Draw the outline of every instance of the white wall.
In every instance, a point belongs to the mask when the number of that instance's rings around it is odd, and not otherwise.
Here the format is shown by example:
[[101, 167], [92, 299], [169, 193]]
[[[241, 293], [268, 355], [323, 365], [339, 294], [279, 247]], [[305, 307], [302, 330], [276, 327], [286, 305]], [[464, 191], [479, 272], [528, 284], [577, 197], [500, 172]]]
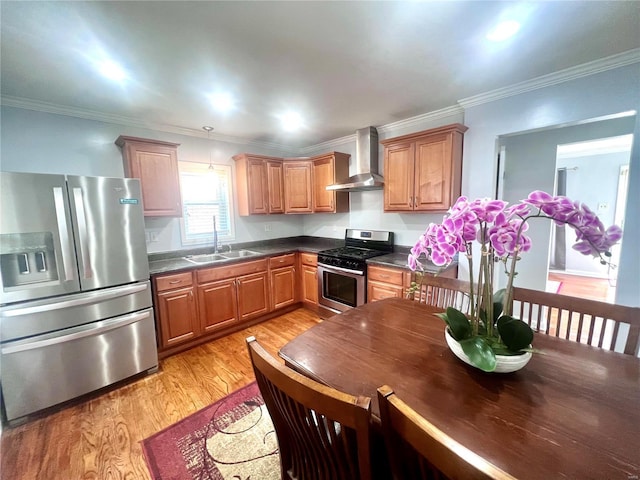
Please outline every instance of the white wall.
[[[502, 135], [569, 123], [640, 109], [640, 69], [637, 63], [574, 80], [486, 103], [465, 108], [465, 123], [469, 128], [465, 135], [464, 149], [465, 163], [463, 170], [463, 193], [471, 197], [492, 197], [495, 191], [496, 147], [497, 138]], [[640, 306], [640, 278], [637, 273], [640, 268], [640, 252], [638, 240], [640, 236], [640, 150], [636, 136], [630, 166], [630, 183], [628, 203], [616, 298], [617, 303]], [[523, 276], [518, 279], [519, 284], [526, 285], [528, 280]]]
[[[124, 173], [121, 151], [114, 143], [119, 135], [133, 136], [179, 143], [178, 160], [183, 161], [209, 163], [210, 155], [213, 163], [233, 165], [232, 156], [238, 153], [247, 152], [277, 156], [291, 156], [291, 151], [269, 149], [253, 145], [232, 143], [146, 129], [3, 106], [1, 110], [0, 153], [0, 170], [28, 172], [122, 177]], [[235, 216], [236, 242], [240, 242], [301, 235], [303, 230], [302, 217], [285, 215], [243, 217]], [[178, 218], [145, 218], [146, 230], [157, 234], [157, 241], [146, 244], [149, 253], [182, 249]], [[234, 196], [234, 211], [237, 212], [237, 197]], [[265, 231], [265, 223], [270, 226], [269, 232]]]

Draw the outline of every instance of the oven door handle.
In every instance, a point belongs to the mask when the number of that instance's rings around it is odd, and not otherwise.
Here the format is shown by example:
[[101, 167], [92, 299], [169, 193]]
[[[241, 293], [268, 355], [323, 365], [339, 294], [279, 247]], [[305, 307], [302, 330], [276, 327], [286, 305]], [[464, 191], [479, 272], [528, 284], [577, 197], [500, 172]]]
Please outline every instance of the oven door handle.
[[330, 272], [333, 271], [354, 275], [363, 276], [364, 272], [353, 270], [335, 266], [331, 266], [322, 264], [319, 264], [318, 267]]

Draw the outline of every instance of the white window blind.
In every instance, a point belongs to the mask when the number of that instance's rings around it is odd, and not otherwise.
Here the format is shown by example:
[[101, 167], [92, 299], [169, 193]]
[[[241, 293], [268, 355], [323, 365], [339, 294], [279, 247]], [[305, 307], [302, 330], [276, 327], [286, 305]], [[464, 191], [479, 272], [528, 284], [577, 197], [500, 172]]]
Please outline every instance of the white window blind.
[[212, 165], [189, 162], [179, 162], [179, 166], [183, 209], [183, 216], [181, 222], [181, 233], [183, 245], [206, 244], [213, 243], [213, 219], [215, 215], [219, 242], [234, 240], [234, 235], [231, 186], [231, 167], [226, 165]]

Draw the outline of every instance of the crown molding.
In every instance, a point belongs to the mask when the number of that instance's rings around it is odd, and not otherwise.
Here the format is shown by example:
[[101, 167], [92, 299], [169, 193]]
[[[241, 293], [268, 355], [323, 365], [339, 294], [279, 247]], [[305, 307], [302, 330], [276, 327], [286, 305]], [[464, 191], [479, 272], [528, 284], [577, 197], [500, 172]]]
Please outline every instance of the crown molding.
[[458, 100], [458, 104], [465, 109], [534, 90], [561, 83], [591, 75], [624, 66], [640, 62], [640, 48], [627, 51], [622, 53], [572, 67], [506, 87], [487, 92], [474, 96]]
[[435, 121], [455, 115], [464, 114], [464, 109], [458, 105], [452, 106], [424, 114], [419, 115], [398, 121], [386, 124], [377, 128], [379, 133], [388, 133], [401, 128], [406, 128], [423, 125], [426, 122]]
[[[136, 118], [104, 113], [86, 109], [82, 109], [18, 97], [4, 95], [0, 97], [0, 105], [30, 110], [79, 118], [126, 126], [146, 129], [194, 137], [208, 138], [207, 133], [201, 130], [144, 121]], [[269, 142], [253, 141], [240, 137], [218, 134], [211, 132], [210, 139], [230, 143], [289, 151], [293, 150], [291, 146]]]
[[328, 151], [333, 151], [337, 147], [346, 143], [355, 142], [356, 138], [356, 133], [327, 141], [307, 147], [303, 147], [299, 149], [299, 154], [307, 154], [317, 150]]
[[[388, 133], [401, 128], [406, 128], [414, 126], [422, 125], [426, 122], [433, 121], [464, 113], [463, 107], [456, 105], [450, 107], [412, 117], [376, 127], [378, 133]], [[354, 134], [338, 138], [300, 149], [300, 153], [304, 154], [319, 150], [332, 150], [336, 147], [351, 142], [355, 142], [356, 138], [355, 132]]]

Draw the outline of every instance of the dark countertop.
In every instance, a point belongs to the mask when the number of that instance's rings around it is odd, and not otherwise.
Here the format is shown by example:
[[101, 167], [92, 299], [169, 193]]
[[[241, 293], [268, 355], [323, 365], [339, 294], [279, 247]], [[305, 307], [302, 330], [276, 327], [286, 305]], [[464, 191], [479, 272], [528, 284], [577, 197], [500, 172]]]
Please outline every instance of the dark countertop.
[[[302, 252], [317, 253], [318, 251], [341, 246], [345, 243], [343, 239], [330, 239], [326, 238], [301, 236], [292, 238], [271, 240], [260, 242], [250, 242], [232, 245], [232, 250], [250, 250], [258, 253], [258, 255], [200, 264], [195, 264], [184, 259], [185, 256], [212, 253], [212, 246], [194, 249], [187, 249], [167, 252], [148, 254], [149, 270], [151, 275], [176, 272], [216, 266], [222, 266], [240, 262], [245, 262], [271, 256], [284, 254], [298, 251]], [[228, 247], [226, 243], [220, 252], [223, 256]]]
[[[406, 269], [409, 270], [408, 261], [407, 261], [410, 248], [400, 246], [396, 246], [394, 253], [371, 258], [367, 260], [367, 265], [375, 265]], [[457, 260], [454, 260], [450, 265], [445, 268], [437, 266], [423, 259], [421, 261], [426, 272], [436, 274], [457, 266], [458, 264]]]
[[[150, 254], [148, 255], [150, 275], [177, 272], [202, 268], [216, 267], [294, 252], [302, 252], [317, 253], [322, 250], [338, 247], [344, 245], [344, 239], [334, 239], [318, 237], [301, 236], [297, 237], [256, 242], [250, 242], [232, 245], [232, 250], [250, 250], [258, 253], [258, 255], [200, 264], [196, 264], [184, 259], [185, 256], [212, 253], [212, 246]], [[367, 264], [408, 269], [407, 258], [410, 248], [396, 245], [394, 253], [374, 257], [367, 260]], [[426, 271], [434, 274], [457, 266], [457, 261], [453, 261], [449, 267], [442, 269], [428, 262], [423, 262]], [[227, 251], [228, 244], [225, 244], [222, 250], [222, 256]]]

